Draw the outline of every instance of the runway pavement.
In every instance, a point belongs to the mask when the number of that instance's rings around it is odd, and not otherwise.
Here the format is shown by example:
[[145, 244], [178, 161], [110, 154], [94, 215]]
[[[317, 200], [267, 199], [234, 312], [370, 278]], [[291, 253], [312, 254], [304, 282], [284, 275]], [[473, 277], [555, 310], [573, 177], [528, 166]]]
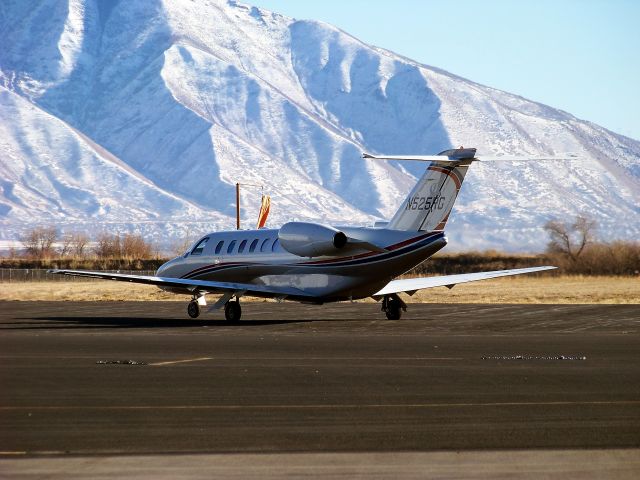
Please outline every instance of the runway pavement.
[[170, 302], [65, 303], [61, 302], [0, 302], [0, 457], [47, 454], [101, 455], [170, 453], [421, 452], [437, 450], [570, 449], [639, 448], [640, 442], [640, 305], [412, 305], [401, 321], [384, 320], [377, 304], [365, 303], [310, 306], [286, 303], [246, 303], [240, 325], [227, 325], [219, 314], [196, 320], [186, 319], [185, 304]]

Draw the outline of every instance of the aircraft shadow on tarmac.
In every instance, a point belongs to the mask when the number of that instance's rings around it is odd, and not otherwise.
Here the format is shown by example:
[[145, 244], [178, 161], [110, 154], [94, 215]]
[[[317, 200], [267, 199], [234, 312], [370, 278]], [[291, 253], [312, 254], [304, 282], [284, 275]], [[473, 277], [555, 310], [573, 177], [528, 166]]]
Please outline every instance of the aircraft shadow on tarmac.
[[[225, 320], [202, 320], [141, 317], [137, 318], [111, 317], [76, 317], [48, 316], [46, 317], [25, 317], [19, 318], [20, 322], [11, 324], [7, 323], [0, 324], [0, 330], [52, 329], [50, 328], [63, 329], [124, 328], [167, 328], [224, 327], [260, 326], [299, 323], [306, 323], [314, 320], [246, 320], [236, 323], [230, 323]], [[57, 325], [51, 322], [59, 322]]]

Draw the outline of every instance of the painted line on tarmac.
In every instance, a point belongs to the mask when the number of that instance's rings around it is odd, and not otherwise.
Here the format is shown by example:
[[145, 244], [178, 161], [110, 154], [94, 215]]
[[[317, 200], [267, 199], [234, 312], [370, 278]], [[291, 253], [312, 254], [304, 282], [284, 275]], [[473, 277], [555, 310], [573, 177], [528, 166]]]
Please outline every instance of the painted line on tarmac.
[[150, 363], [147, 365], [154, 366], [161, 366], [177, 364], [195, 362], [204, 361], [213, 359], [213, 357], [198, 357], [200, 358], [187, 359], [172, 361], [166, 361], [162, 362]]
[[453, 408], [476, 407], [509, 407], [532, 406], [629, 406], [640, 405], [640, 400], [630, 400], [628, 401], [561, 401], [539, 402], [499, 402], [477, 403], [424, 403], [402, 404], [279, 404], [215, 405], [131, 405], [115, 406], [111, 405], [97, 406], [88, 406], [84, 405], [74, 406], [0, 406], [0, 411], [23, 411], [88, 410], [200, 410], [240, 410], [263, 409], [324, 409], [329, 410], [363, 408], [377, 409], [392, 408]]
[[267, 356], [259, 357], [250, 357], [218, 356], [214, 358], [219, 361], [224, 360], [231, 360], [235, 361], [242, 360], [261, 360], [268, 361], [272, 360], [277, 361], [310, 360], [379, 360], [383, 361], [396, 360], [402, 361], [411, 360], [433, 360], [438, 361], [461, 360], [466, 360], [462, 357], [422, 357], [418, 356], [398, 357], [383, 357], [377, 356], [373, 357], [363, 356], [358, 357], [346, 356], [324, 356], [320, 357], [316, 356], [292, 357], [271, 357]]
[[[256, 360], [267, 361], [298, 361], [302, 360], [311, 361], [322, 360], [326, 361], [339, 360], [354, 360], [352, 361], [365, 360], [396, 361], [420, 361], [424, 360], [431, 361], [460, 361], [465, 359], [461, 357], [198, 357], [200, 358], [187, 359], [149, 363], [148, 366], [161, 366], [210, 360], [225, 361], [233, 360], [234, 362], [241, 361]], [[296, 366], [296, 365], [286, 364], [289, 366]], [[305, 365], [297, 365], [299, 366], [307, 366]]]

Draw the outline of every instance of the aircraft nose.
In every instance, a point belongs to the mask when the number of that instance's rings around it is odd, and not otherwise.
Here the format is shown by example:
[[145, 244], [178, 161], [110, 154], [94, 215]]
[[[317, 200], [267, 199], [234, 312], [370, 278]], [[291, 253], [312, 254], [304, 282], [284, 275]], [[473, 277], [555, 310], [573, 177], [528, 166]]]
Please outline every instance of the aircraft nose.
[[156, 272], [156, 276], [161, 277], [159, 276], [171, 277], [171, 271], [173, 267], [175, 267], [176, 263], [179, 263], [180, 257], [177, 257], [171, 260], [170, 260], [163, 264], [158, 268]]
[[162, 274], [166, 271], [167, 267], [167, 263], [165, 263], [158, 268], [155, 275], [159, 277], [164, 275]]

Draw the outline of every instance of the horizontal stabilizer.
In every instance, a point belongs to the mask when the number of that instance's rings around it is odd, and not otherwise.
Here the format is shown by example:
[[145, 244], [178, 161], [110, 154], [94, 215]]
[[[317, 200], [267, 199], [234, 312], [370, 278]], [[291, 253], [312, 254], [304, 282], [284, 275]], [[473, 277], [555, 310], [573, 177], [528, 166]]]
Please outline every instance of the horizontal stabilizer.
[[377, 156], [366, 153], [363, 153], [362, 158], [368, 159], [383, 160], [415, 161], [425, 162], [429, 162], [436, 161], [434, 162], [453, 163], [453, 162], [457, 163], [461, 160], [450, 159], [449, 157], [441, 155], [415, 156], [410, 156], [406, 155], [402, 156], [391, 156], [387, 155], [383, 156]]
[[575, 160], [579, 158], [578, 155], [570, 153], [557, 156], [487, 156], [483, 155], [477, 156], [471, 156], [464, 158], [441, 155], [413, 156], [409, 155], [389, 155], [379, 156], [363, 153], [362, 158], [380, 160], [405, 161], [432, 162], [436, 162], [445, 164], [450, 163], [458, 164], [465, 161], [480, 162], [507, 161], [558, 161]]
[[482, 155], [474, 157], [474, 161], [486, 162], [501, 161], [515, 161], [513, 162], [522, 161], [559, 161], [574, 160], [579, 159], [578, 155], [573, 153], [567, 153], [562, 155], [556, 156], [488, 156]]
[[524, 274], [556, 269], [558, 267], [550, 266], [541, 266], [528, 268], [482, 272], [467, 274], [463, 274], [440, 276], [395, 280], [391, 281], [383, 288], [372, 296], [375, 298], [390, 294], [407, 292], [412, 293], [418, 290], [442, 286], [446, 286], [450, 288], [457, 284], [508, 276]]

